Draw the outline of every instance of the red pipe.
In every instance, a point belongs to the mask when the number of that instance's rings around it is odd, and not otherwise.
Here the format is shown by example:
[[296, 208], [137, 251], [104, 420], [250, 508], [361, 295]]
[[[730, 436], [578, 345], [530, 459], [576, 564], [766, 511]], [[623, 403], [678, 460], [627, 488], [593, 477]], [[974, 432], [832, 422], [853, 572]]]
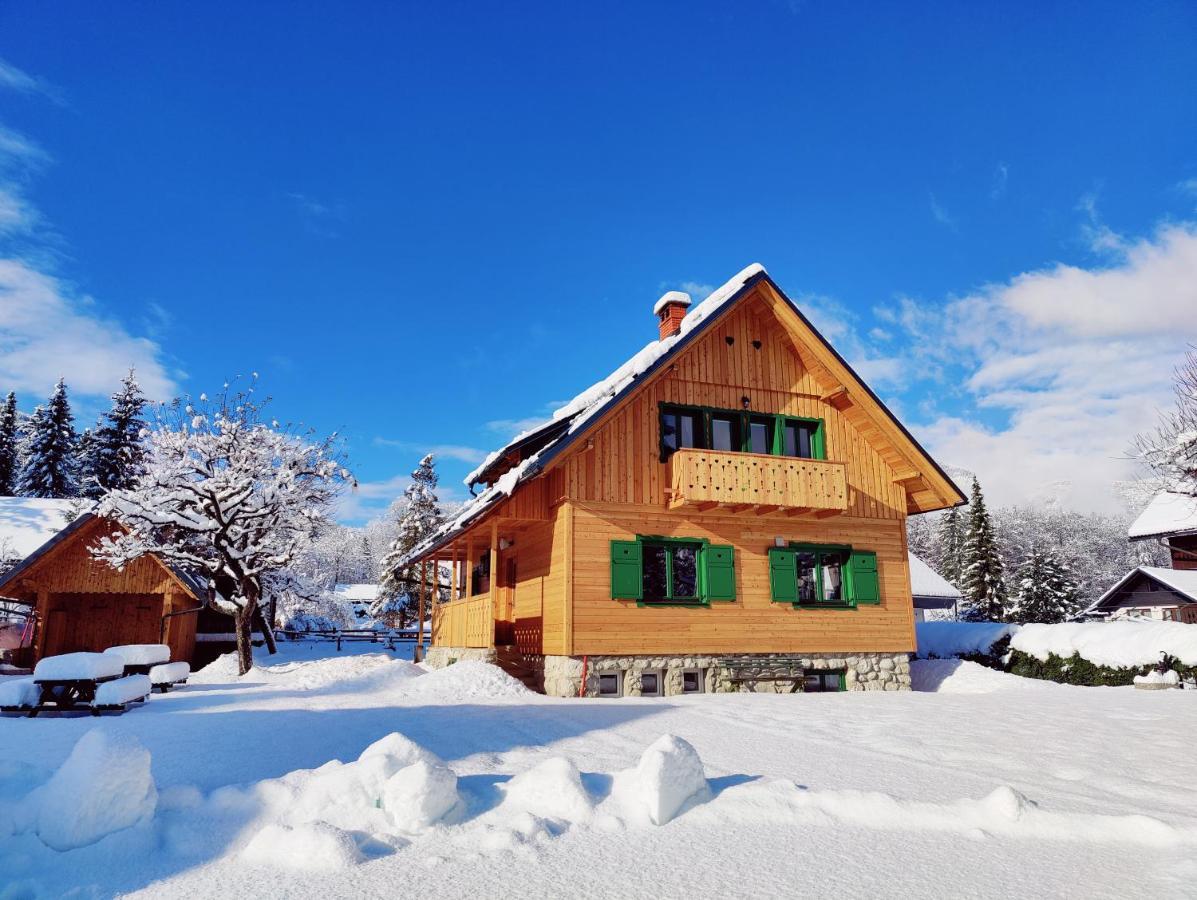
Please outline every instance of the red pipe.
[[588, 663], [588, 655], [584, 655], [583, 660], [583, 666], [578, 697], [586, 697], [586, 687]]

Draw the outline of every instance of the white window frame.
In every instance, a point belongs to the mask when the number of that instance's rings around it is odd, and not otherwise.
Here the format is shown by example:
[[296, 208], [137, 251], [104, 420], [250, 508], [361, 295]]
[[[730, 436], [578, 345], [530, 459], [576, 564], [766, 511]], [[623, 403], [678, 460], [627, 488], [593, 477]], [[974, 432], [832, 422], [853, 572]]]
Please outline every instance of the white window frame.
[[[646, 669], [639, 672], [637, 677], [640, 685], [641, 696], [648, 697], [661, 697], [665, 696], [664, 672], [659, 669]], [[654, 675], [657, 680], [657, 690], [651, 693], [646, 693], [644, 689], [643, 678], [646, 675]]]
[[[601, 671], [597, 673], [598, 683], [597, 691], [600, 698], [619, 698], [623, 696], [624, 670], [615, 671]], [[614, 693], [604, 693], [602, 686], [604, 677], [614, 677], [616, 686]]]
[[[700, 668], [686, 668], [682, 670], [682, 689], [681, 693], [684, 695], [705, 693], [705, 687], [706, 673], [704, 669]], [[687, 691], [685, 687], [685, 678], [687, 674], [694, 674], [697, 678], [697, 690]]]

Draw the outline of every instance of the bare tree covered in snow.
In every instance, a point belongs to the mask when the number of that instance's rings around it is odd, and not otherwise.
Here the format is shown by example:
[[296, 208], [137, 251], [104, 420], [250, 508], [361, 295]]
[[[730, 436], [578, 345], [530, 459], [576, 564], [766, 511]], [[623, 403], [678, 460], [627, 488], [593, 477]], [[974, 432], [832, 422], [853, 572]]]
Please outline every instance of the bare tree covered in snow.
[[231, 596], [217, 600], [217, 609], [234, 617], [240, 673], [252, 668], [251, 627], [267, 580], [286, 570], [324, 522], [336, 493], [353, 478], [342, 466], [334, 435], [320, 440], [260, 419], [262, 406], [253, 400], [253, 389], [231, 396], [227, 389], [215, 404], [202, 395], [198, 406], [176, 404], [162, 415], [149, 435], [145, 471], [131, 488], [109, 490], [100, 503], [99, 514], [117, 519], [128, 531], [105, 537], [91, 552], [117, 569], [149, 552], [182, 567], [232, 584]]
[[1197, 350], [1189, 350], [1184, 361], [1176, 370], [1174, 385], [1176, 404], [1172, 411], [1162, 414], [1157, 428], [1153, 432], [1137, 437], [1134, 454], [1149, 467], [1162, 484], [1165, 489], [1197, 495]]

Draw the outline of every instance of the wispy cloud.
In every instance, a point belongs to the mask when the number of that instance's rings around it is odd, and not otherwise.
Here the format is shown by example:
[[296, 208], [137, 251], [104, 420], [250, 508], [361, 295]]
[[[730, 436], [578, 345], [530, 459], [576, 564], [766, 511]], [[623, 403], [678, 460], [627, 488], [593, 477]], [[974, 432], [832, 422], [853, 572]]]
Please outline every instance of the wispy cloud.
[[58, 89], [42, 79], [34, 77], [0, 57], [0, 89], [5, 89], [27, 94], [39, 94], [59, 105], [64, 105], [64, 101], [61, 93]]
[[285, 195], [298, 213], [305, 226], [311, 233], [324, 237], [339, 237], [338, 225], [345, 220], [344, 208], [340, 205], [331, 205], [299, 192], [290, 192]]
[[957, 223], [955, 219], [938, 201], [934, 193], [929, 193], [929, 207], [934, 220], [954, 231], [957, 230]]
[[493, 432], [505, 439], [509, 439], [517, 435], [541, 426], [548, 421], [549, 416], [544, 415], [513, 419], [501, 419], [485, 422], [485, 428], [489, 431]]
[[385, 446], [422, 455], [431, 453], [435, 457], [458, 460], [465, 463], [476, 464], [482, 461], [486, 456], [486, 451], [473, 447], [451, 444], [434, 444], [430, 445], [412, 441], [375, 437], [372, 442], [376, 446]]
[[1004, 196], [1007, 190], [1009, 173], [1007, 164], [999, 161], [996, 166], [993, 174], [990, 192], [991, 199], [996, 200]]
[[[356, 490], [345, 492], [338, 497], [334, 517], [339, 522], [350, 525], [360, 525], [385, 514], [393, 502], [402, 495], [411, 482], [410, 475], [396, 475], [391, 477], [374, 481], [364, 481], [359, 483]], [[451, 485], [440, 483], [436, 490], [438, 499], [443, 503], [457, 503], [465, 499], [464, 494]]]

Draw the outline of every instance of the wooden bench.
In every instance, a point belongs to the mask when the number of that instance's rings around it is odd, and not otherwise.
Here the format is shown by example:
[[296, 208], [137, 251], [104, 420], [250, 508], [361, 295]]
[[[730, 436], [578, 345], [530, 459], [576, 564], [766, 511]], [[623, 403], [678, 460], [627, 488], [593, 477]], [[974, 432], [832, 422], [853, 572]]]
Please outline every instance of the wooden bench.
[[31, 681], [21, 688], [19, 703], [0, 707], [0, 712], [10, 715], [24, 715], [32, 718], [44, 712], [63, 714], [82, 713], [97, 715], [106, 712], [123, 713], [131, 704], [144, 701], [151, 691], [149, 678], [144, 675], [126, 676], [121, 660], [102, 654], [81, 652], [45, 658], [38, 663]]
[[754, 688], [757, 683], [793, 682], [789, 693], [801, 692], [805, 681], [805, 670], [802, 657], [725, 657], [717, 660], [716, 665], [729, 670], [728, 680], [735, 684], [747, 685]]

